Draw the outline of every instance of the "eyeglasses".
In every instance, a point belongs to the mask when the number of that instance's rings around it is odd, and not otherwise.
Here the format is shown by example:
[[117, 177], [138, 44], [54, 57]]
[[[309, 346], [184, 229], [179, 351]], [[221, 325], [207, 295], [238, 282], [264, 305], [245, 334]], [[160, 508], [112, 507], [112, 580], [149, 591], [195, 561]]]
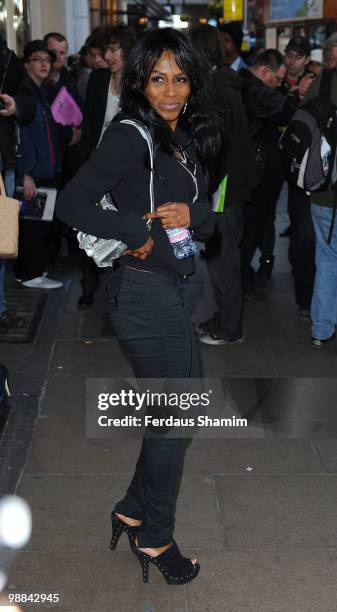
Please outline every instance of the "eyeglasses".
[[51, 61], [50, 57], [45, 57], [38, 56], [30, 58], [29, 62], [42, 63], [40, 64], [45, 63], [50, 64], [51, 62]]

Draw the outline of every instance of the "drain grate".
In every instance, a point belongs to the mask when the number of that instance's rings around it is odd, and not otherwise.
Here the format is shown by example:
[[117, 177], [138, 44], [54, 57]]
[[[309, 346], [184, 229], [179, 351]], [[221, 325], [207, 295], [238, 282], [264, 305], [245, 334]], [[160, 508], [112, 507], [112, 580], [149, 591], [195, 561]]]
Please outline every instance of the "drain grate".
[[33, 341], [39, 325], [48, 296], [48, 292], [19, 286], [17, 287], [11, 287], [6, 291], [7, 305], [7, 309], [11, 312], [23, 318], [24, 322], [22, 326], [10, 328], [6, 330], [0, 328], [0, 342], [15, 343], [28, 343]]

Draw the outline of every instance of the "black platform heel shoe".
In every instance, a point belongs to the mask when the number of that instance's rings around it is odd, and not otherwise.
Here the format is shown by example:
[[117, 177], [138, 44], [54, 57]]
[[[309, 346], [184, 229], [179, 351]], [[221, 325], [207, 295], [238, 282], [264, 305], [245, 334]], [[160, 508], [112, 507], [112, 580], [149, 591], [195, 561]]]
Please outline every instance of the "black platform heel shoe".
[[182, 556], [176, 542], [173, 542], [173, 545], [157, 556], [153, 557], [142, 551], [135, 546], [134, 551], [137, 556], [141, 566], [144, 584], [149, 581], [149, 564], [151, 563], [157, 567], [161, 571], [168, 585], [173, 585], [184, 584], [189, 582], [199, 574], [200, 566], [197, 561], [194, 565], [190, 559]]
[[115, 550], [121, 534], [125, 531], [128, 537], [131, 550], [134, 552], [136, 547], [135, 541], [139, 527], [137, 526], [134, 527], [126, 524], [120, 519], [119, 519], [113, 511], [111, 515], [112, 529], [112, 537], [110, 545], [110, 550]]

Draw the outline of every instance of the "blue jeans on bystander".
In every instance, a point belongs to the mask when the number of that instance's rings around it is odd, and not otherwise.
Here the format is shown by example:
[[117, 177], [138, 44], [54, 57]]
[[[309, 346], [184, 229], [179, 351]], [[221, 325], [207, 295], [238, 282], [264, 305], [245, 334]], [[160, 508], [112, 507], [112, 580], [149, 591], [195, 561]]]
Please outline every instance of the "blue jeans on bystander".
[[317, 205], [312, 202], [311, 207], [311, 211], [316, 239], [316, 252], [315, 257], [316, 271], [313, 296], [311, 305], [312, 333], [313, 337], [323, 340], [328, 338], [334, 333], [337, 322], [337, 223], [335, 226], [332, 235], [331, 243], [328, 245], [327, 240], [333, 212], [332, 208]]

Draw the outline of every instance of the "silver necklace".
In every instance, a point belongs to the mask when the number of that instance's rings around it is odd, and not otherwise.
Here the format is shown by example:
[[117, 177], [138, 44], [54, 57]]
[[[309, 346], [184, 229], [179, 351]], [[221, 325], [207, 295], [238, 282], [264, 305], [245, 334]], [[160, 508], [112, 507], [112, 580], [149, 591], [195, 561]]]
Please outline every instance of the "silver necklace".
[[[178, 162], [188, 173], [192, 179], [194, 183], [195, 189], [195, 195], [193, 198], [192, 203], [195, 203], [197, 201], [199, 194], [199, 190], [197, 178], [196, 176], [197, 166], [195, 162], [193, 162], [193, 173], [187, 166], [187, 156], [185, 152], [180, 147], [179, 154], [181, 157], [179, 160], [178, 156], [176, 159]], [[191, 162], [190, 158], [189, 159]]]

